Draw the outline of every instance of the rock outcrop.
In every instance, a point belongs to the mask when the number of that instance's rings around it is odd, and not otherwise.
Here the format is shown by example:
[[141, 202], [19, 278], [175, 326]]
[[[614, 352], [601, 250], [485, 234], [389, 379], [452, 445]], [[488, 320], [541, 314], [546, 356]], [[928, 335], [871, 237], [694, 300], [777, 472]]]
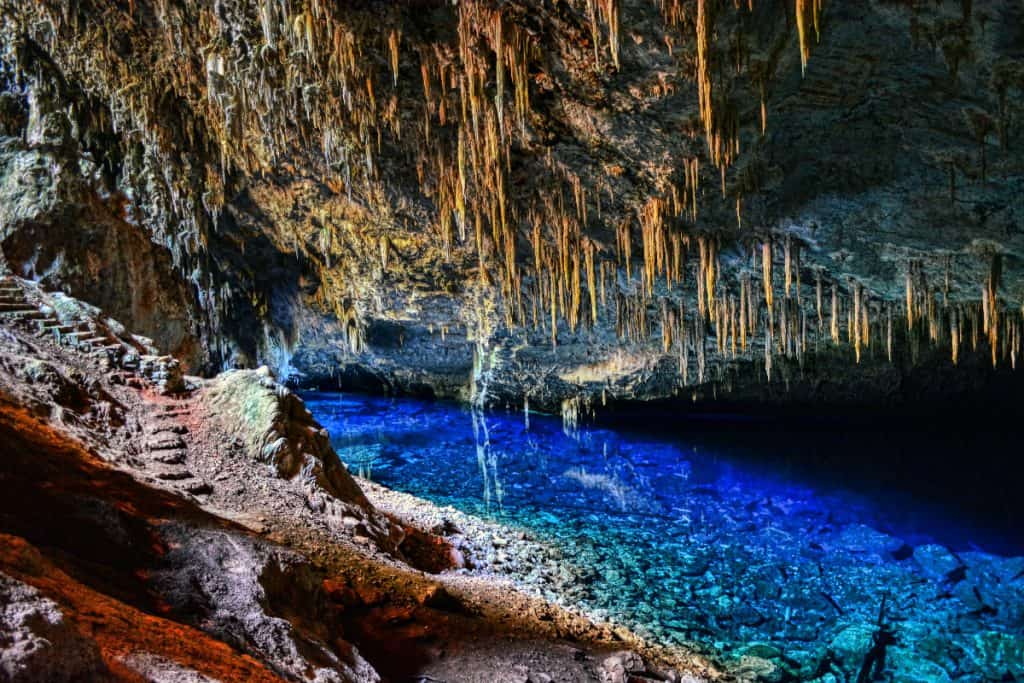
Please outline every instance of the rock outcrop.
[[[256, 371], [232, 371], [219, 375], [208, 389], [210, 414], [222, 423], [226, 432], [243, 441], [248, 452], [262, 462], [274, 467], [279, 476], [289, 479], [299, 478], [306, 487], [320, 489], [327, 497], [368, 507], [368, 502], [330, 445], [328, 434], [313, 418], [299, 397], [275, 380], [266, 367]], [[311, 504], [322, 508], [327, 502], [319, 495]]]

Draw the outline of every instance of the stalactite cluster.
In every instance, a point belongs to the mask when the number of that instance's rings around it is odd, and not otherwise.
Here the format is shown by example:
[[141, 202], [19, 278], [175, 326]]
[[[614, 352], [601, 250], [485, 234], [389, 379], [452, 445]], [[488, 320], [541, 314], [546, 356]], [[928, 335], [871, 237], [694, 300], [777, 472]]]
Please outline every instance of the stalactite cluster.
[[[760, 100], [759, 130], [767, 127], [766, 92], [775, 67], [767, 61], [752, 62], [740, 41], [723, 36], [726, 12], [749, 15], [754, 4], [699, 0], [660, 0], [669, 49], [693, 43], [692, 75], [699, 122], [689, 132], [704, 137], [655, 179], [638, 169], [628, 204], [617, 192], [621, 168], [596, 181], [537, 141], [536, 83], [545, 77], [542, 38], [524, 19], [524, 5], [467, 0], [451, 7], [453, 38], [425, 35], [397, 9], [381, 13], [347, 10], [321, 0], [222, 2], [219, 11], [186, 0], [137, 3], [129, 10], [117, 0], [88, 0], [77, 5], [43, 0], [28, 8], [23, 2], [8, 12], [28, 43], [62, 57], [61, 69], [95, 93], [117, 93], [94, 114], [148, 152], [129, 156], [125, 165], [159, 167], [167, 187], [152, 191], [179, 230], [167, 240], [207, 298], [221, 309], [242, 293], [204, 276], [206, 244], [217, 230], [235, 175], [284, 180], [311, 174], [358, 211], [358, 218], [328, 210], [308, 221], [313, 235], [277, 234], [278, 245], [319, 268], [315, 303], [336, 315], [356, 349], [363, 344], [346, 258], [345, 225], [360, 223], [357, 244], [382, 279], [402, 267], [402, 239], [410, 220], [429, 219], [431, 233], [416, 246], [432, 257], [475, 270], [475, 283], [492, 294], [496, 318], [537, 332], [557, 347], [561, 335], [581, 335], [605, 323], [622, 339], [639, 345], [657, 337], [665, 354], [678, 356], [682, 383], [705, 382], [720, 360], [761, 358], [769, 378], [778, 357], [801, 360], [810, 348], [848, 343], [856, 363], [882, 349], [891, 362], [900, 356], [899, 342], [950, 345], [954, 364], [967, 346], [988, 345], [993, 365], [1020, 352], [1020, 313], [1007, 312], [1000, 290], [1000, 262], [995, 258], [977, 305], [951, 302], [926, 283], [920, 263], [909, 263], [904, 304], [885, 303], [862, 282], [838, 282], [819, 269], [804, 273], [800, 241], [787, 234], [767, 234], [757, 225], [735, 238], [701, 222], [702, 169], [718, 171], [723, 195], [728, 194], [728, 172], [740, 155], [741, 120], [724, 72], [727, 66], [748, 79]], [[589, 34], [595, 73], [608, 59], [618, 72], [624, 59], [620, 0], [579, 0], [573, 4]], [[812, 43], [820, 39], [821, 0], [795, 0], [801, 60], [805, 67]], [[413, 169], [421, 206], [396, 206], [387, 193], [404, 169]], [[742, 224], [742, 194], [756, 189], [756, 173], [733, 172], [737, 222]], [[145, 35], [150, 41], [128, 54], [118, 36]], [[723, 258], [742, 261], [737, 278], [724, 277]], [[301, 170], [299, 158], [315, 148], [318, 167]], [[74, 41], [79, 50], [56, 50], [61, 40]], [[814, 275], [813, 295], [804, 291], [805, 275]], [[515, 176], [524, 167], [533, 175], [527, 184]], [[252, 306], [265, 311], [268, 301], [255, 296]], [[905, 331], [892, 320], [906, 318]]]
[[[479, 275], [502, 295], [505, 319], [515, 325], [538, 319], [532, 308], [549, 311], [554, 340], [559, 320], [573, 330], [579, 327], [583, 261], [591, 325], [599, 318], [595, 289], [608, 278], [611, 261], [600, 240], [590, 239], [592, 206], [601, 221], [601, 192], [552, 160], [548, 166], [551, 191], [532, 197], [517, 196], [510, 183], [513, 155], [527, 150], [531, 115], [530, 84], [541, 55], [537, 35], [524, 29], [518, 7], [470, 0], [453, 9], [457, 39], [454, 44], [411, 35], [399, 8], [381, 15], [347, 10], [322, 1], [226, 3], [217, 11], [189, 2], [136, 3], [129, 9], [116, 0], [89, 0], [73, 9], [56, 0], [43, 0], [30, 10], [21, 4], [9, 13], [29, 38], [66, 60], [60, 67], [96, 92], [118, 93], [109, 103], [115, 129], [144, 139], [177, 174], [167, 174], [172, 213], [184, 219], [191, 240], [175, 240], [178, 252], [200, 252], [220, 217], [231, 175], [280, 176], [299, 172], [292, 161], [311, 147], [319, 149], [324, 182], [352, 199], [383, 195], [385, 147], [397, 145], [410, 152], [420, 191], [433, 205], [438, 243], [446, 258], [457, 259], [464, 248], [474, 249]], [[739, 154], [739, 120], [714, 89], [716, 0], [662, 2], [667, 27], [683, 30], [691, 21], [696, 38], [698, 100], [710, 162], [719, 169], [725, 193], [726, 170]], [[645, 262], [645, 291], [652, 294], [654, 272], [664, 273], [668, 286], [678, 279], [681, 253], [688, 239], [677, 226], [685, 209], [691, 223], [697, 220], [701, 161], [694, 156], [681, 162], [678, 186], [650, 194], [639, 215]], [[619, 0], [580, 0], [579, 9], [589, 25], [596, 66], [606, 54], [617, 69], [620, 65], [621, 8]], [[288, 245], [332, 270], [332, 227], [322, 226], [312, 242], [295, 235], [281, 236]], [[617, 249], [618, 262], [630, 269], [632, 228], [623, 223]], [[149, 36], [150, 40], [131, 55], [123, 53], [117, 34]], [[176, 99], [189, 105], [174, 126], [163, 115], [163, 105]], [[534, 263], [521, 262], [520, 245], [529, 241]], [[188, 167], [203, 166], [203, 181], [194, 185]], [[81, 50], [54, 50], [59, 40], [73, 40]], [[196, 155], [182, 160], [177, 151], [184, 139]], [[381, 246], [382, 269], [388, 270], [388, 247]], [[113, 64], [134, 68], [148, 77], [109, 67]], [[573, 194], [574, 213], [562, 196], [567, 189]], [[739, 221], [741, 199], [734, 198]]]

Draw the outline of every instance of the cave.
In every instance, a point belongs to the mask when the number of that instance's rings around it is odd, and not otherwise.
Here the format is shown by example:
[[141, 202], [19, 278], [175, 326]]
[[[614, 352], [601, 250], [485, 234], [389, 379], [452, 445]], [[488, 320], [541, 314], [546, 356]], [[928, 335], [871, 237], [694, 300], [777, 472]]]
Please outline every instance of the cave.
[[1005, 0], [0, 0], [0, 682], [269, 681], [360, 683], [1024, 682], [1024, 432], [1024, 4]]

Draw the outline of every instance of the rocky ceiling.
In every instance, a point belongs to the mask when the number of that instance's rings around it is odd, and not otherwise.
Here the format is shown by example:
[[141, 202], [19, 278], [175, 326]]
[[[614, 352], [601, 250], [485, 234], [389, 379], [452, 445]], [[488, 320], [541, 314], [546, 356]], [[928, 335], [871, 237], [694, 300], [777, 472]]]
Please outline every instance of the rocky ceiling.
[[180, 354], [197, 370], [266, 363], [298, 382], [369, 386], [579, 411], [599, 400], [738, 393], [779, 397], [808, 377], [833, 379], [832, 392], [897, 399], [902, 379], [921, 371], [968, 386], [1016, 364], [1022, 329], [1024, 227], [1024, 4], [1016, 0], [508, 0], [337, 3], [321, 0], [1, 0], [0, 241], [8, 268], [91, 301]]

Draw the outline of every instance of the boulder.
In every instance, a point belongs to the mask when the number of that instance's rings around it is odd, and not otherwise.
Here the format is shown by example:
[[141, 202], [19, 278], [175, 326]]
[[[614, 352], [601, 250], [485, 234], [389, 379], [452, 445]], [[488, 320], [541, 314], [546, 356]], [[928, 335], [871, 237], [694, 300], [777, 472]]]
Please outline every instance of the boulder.
[[914, 551], [914, 559], [926, 575], [934, 579], [944, 579], [952, 572], [962, 566], [961, 561], [945, 547], [934, 544], [917, 546]]

